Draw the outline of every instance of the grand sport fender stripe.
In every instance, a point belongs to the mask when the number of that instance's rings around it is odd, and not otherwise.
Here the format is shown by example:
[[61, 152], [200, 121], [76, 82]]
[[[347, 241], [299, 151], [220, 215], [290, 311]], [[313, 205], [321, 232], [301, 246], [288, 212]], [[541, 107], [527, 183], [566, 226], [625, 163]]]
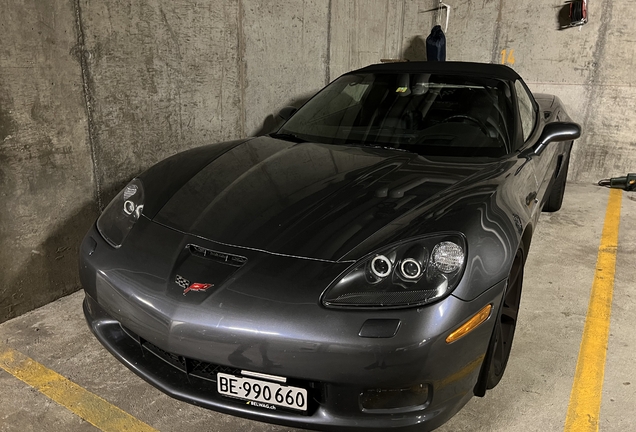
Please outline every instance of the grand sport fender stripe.
[[594, 432], [599, 430], [599, 421], [604, 373], [608, 340], [618, 241], [622, 192], [618, 189], [611, 189], [609, 197], [597, 260], [596, 269], [590, 297], [578, 359], [565, 424], [565, 432]]
[[31, 386], [96, 427], [107, 432], [131, 431], [148, 432], [156, 432], [156, 430], [98, 396], [93, 394], [59, 374], [47, 368], [23, 354], [0, 343], [0, 368]]

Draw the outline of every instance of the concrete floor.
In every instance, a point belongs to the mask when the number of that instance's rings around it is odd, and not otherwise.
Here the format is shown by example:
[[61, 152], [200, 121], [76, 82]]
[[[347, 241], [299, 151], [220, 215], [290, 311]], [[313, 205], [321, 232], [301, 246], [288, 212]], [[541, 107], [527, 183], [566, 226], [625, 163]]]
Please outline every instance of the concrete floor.
[[[527, 264], [520, 322], [507, 371], [500, 385], [484, 398], [475, 398], [439, 431], [555, 431], [563, 429], [596, 260], [609, 190], [590, 185], [569, 184], [562, 210], [553, 214], [544, 214], [536, 231]], [[79, 292], [0, 325], [0, 342], [25, 354], [161, 431], [288, 431], [292, 429], [245, 420], [204, 410], [172, 399], [145, 383], [113, 358], [94, 338], [86, 326], [81, 310], [83, 294]], [[630, 222], [636, 218], [636, 194], [625, 192], [623, 198], [612, 315], [601, 412], [600, 430], [611, 431], [636, 430], [633, 408], [636, 397], [636, 373], [633, 363], [636, 353], [636, 333], [633, 329], [636, 322], [636, 267], [631, 254], [636, 252], [636, 239]], [[0, 431], [26, 431], [39, 430], [72, 432], [96, 430], [91, 425], [4, 371], [0, 371]]]

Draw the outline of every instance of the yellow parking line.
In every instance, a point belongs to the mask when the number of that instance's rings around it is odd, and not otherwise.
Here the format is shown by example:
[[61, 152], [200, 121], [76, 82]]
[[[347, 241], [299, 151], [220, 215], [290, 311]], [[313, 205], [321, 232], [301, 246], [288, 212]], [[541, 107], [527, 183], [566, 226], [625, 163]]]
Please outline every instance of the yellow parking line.
[[565, 425], [565, 432], [579, 432], [598, 431], [604, 372], [609, 331], [619, 229], [622, 191], [618, 189], [611, 189], [607, 206], [604, 224], [598, 254], [595, 274], [574, 378]]
[[47, 368], [21, 353], [0, 343], [0, 368], [36, 389], [51, 399], [74, 413], [101, 430], [109, 432], [130, 431], [149, 432], [157, 430], [153, 428], [103, 399], [93, 394], [59, 374]]

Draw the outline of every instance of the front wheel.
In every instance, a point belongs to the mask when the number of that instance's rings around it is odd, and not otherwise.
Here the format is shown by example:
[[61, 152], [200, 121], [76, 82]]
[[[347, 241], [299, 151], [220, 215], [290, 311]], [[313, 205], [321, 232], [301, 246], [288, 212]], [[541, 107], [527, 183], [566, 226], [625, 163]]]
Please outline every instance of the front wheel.
[[497, 316], [495, 325], [485, 357], [479, 381], [475, 390], [476, 396], [483, 396], [486, 390], [494, 388], [502, 379], [510, 354], [517, 321], [520, 303], [525, 262], [523, 246], [520, 246], [516, 253], [510, 272], [506, 288]]

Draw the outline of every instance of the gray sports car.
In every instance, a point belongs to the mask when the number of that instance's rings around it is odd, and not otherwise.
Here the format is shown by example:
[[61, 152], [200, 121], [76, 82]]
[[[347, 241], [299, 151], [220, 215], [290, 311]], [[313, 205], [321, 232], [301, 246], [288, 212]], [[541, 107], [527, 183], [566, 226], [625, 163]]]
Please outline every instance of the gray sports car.
[[431, 430], [448, 420], [473, 396], [481, 396], [501, 380], [510, 353], [521, 295], [524, 264], [540, 212], [559, 210], [563, 198], [571, 145], [581, 132], [554, 95], [533, 95], [515, 71], [503, 65], [445, 62], [377, 64], [342, 75], [297, 110], [284, 108], [285, 124], [274, 134], [194, 148], [166, 159], [133, 179], [111, 202], [82, 241], [79, 270], [85, 292], [84, 313], [94, 335], [119, 361], [150, 383], [173, 397], [213, 410], [272, 423], [319, 430]]

